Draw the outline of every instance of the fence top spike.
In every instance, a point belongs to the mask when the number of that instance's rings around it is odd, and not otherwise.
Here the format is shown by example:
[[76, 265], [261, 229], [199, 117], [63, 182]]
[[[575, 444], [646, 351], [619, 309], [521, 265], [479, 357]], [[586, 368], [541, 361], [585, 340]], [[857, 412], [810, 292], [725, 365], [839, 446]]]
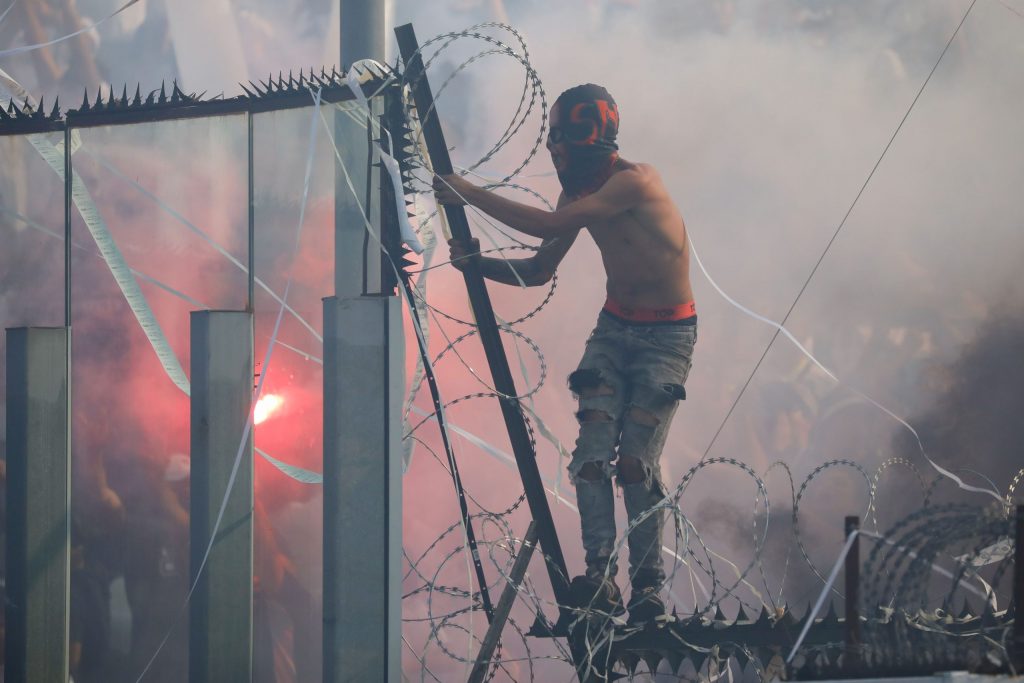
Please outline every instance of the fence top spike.
[[60, 114], [59, 101], [59, 95], [55, 100], [53, 108], [50, 115], [50, 118], [55, 119], [59, 118]]
[[84, 92], [82, 105], [80, 106], [80, 110], [84, 111], [89, 109], [88, 90], [87, 88], [83, 88]]
[[829, 599], [829, 607], [825, 615], [823, 620], [827, 622], [833, 622], [838, 620], [837, 612], [836, 612], [834, 600]]
[[98, 86], [97, 91], [96, 97], [94, 103], [94, 107], [100, 107], [103, 103], [102, 86]]
[[746, 622], [749, 621], [749, 618], [745, 612], [741, 603], [734, 623]]
[[107, 106], [112, 106], [116, 103], [114, 87], [112, 84], [109, 86]]
[[38, 106], [32, 111], [32, 115], [36, 118], [45, 118], [45, 104], [44, 100], [45, 96], [41, 96], [39, 102]]
[[123, 88], [121, 98], [121, 104], [126, 105], [128, 104], [128, 99], [127, 86], [126, 82], [123, 84]]
[[158, 100], [159, 103], [165, 103], [167, 100], [165, 85], [165, 81], [162, 80], [160, 90], [160, 94]]
[[141, 97], [140, 84], [137, 84], [136, 92], [131, 103], [134, 107], [141, 104]]
[[651, 673], [654, 674], [657, 670], [658, 666], [662, 659], [661, 655], [658, 652], [649, 650], [643, 653], [642, 657], [644, 661], [648, 666]]
[[721, 605], [717, 603], [714, 617], [714, 621], [721, 621], [723, 622], [727, 620], [723, 613], [721, 609]]

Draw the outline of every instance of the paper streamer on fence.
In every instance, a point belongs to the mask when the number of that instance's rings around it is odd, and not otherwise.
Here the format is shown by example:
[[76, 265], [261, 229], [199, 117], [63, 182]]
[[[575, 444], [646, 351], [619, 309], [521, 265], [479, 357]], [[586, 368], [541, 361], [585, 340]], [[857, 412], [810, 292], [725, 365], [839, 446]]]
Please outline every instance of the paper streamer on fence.
[[[122, 172], [115, 166], [100, 156], [89, 152], [85, 152], [99, 164], [121, 180], [127, 183], [147, 198], [154, 202], [158, 207], [207, 243], [227, 260], [244, 273], [248, 275], [249, 270], [247, 266], [236, 258], [223, 246], [167, 203], [129, 176]], [[321, 334], [290, 305], [286, 305], [286, 312], [292, 316], [315, 337], [317, 341], [322, 343], [323, 339]], [[283, 304], [282, 298], [261, 279], [253, 274], [253, 282], [269, 295], [276, 303]]]
[[141, 0], [130, 0], [110, 14], [98, 21], [73, 32], [45, 42], [12, 48], [4, 50], [0, 50], [0, 57], [5, 57], [29, 52], [56, 44], [90, 31], [116, 16]]
[[[173, 383], [186, 394], [190, 396], [190, 383], [178, 359], [170, 347], [169, 343], [100, 213], [79, 175], [72, 171], [72, 201], [82, 217], [105, 262], [157, 356], [164, 370]], [[64, 150], [37, 136], [28, 136], [28, 140], [46, 162], [63, 181], [65, 177], [64, 160]]]
[[[376, 142], [372, 143], [378, 153], [386, 171], [391, 179], [402, 241], [417, 254], [423, 253], [424, 249], [410, 223], [405, 202], [404, 188], [398, 162]], [[371, 65], [381, 69], [383, 73], [386, 68], [373, 60], [360, 60], [350, 67], [346, 76], [349, 89], [367, 112], [371, 112], [368, 101], [360, 86], [357, 71], [357, 65]], [[389, 137], [391, 149], [396, 149], [395, 142], [388, 131], [383, 130]]]
[[688, 233], [687, 236], [692, 254], [702, 273], [715, 290], [731, 305], [746, 315], [772, 327], [785, 336], [808, 359], [838, 385], [843, 387], [880, 410], [908, 430], [914, 437], [920, 452], [930, 466], [943, 476], [951, 480], [962, 490], [992, 496], [1002, 504], [1002, 499], [997, 492], [967, 484], [958, 476], [936, 463], [926, 452], [920, 437], [916, 430], [905, 420], [873, 398], [842, 381], [797, 340], [795, 336], [784, 326], [754, 312], [742, 305], [726, 293], [709, 274], [698, 254]]
[[289, 477], [302, 483], [323, 485], [323, 475], [319, 473], [289, 464], [276, 459], [261, 449], [255, 447], [255, 451], [268, 462]]
[[[415, 284], [415, 288], [420, 294], [420, 298], [416, 298], [413, 303], [416, 307], [418, 319], [422, 321], [422, 336], [429, 349], [430, 333], [429, 318], [425, 301], [427, 293], [427, 277], [436, 246], [437, 241], [433, 232], [427, 231], [424, 235], [423, 271]], [[425, 370], [421, 354], [416, 354], [416, 365], [408, 394], [402, 411], [403, 423], [403, 433], [408, 433], [410, 427], [408, 417], [411, 408], [425, 377]], [[403, 464], [403, 474], [410, 467], [416, 441], [411, 438], [404, 439], [402, 456]]]

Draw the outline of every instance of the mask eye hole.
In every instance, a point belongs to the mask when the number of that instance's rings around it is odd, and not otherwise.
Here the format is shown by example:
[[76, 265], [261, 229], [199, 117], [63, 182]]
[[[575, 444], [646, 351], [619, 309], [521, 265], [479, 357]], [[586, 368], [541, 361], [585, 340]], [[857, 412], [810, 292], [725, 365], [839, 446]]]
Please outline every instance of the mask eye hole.
[[565, 140], [565, 136], [564, 132], [560, 127], [552, 126], [549, 130], [548, 140], [553, 144], [559, 144]]

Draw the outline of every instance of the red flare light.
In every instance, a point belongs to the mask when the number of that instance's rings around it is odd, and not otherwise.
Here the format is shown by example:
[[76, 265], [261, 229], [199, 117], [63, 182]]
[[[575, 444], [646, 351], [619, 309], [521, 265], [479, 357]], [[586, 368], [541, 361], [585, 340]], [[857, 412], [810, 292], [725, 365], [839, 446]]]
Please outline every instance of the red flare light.
[[259, 425], [267, 419], [280, 408], [283, 403], [283, 398], [277, 395], [271, 394], [267, 394], [260, 397], [256, 404], [254, 412], [254, 424]]

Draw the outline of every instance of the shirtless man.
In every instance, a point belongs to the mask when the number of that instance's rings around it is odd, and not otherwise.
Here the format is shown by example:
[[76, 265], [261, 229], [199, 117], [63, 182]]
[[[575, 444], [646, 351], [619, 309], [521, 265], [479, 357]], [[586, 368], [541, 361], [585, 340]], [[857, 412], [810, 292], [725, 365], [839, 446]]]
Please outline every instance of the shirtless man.
[[617, 476], [630, 521], [645, 516], [628, 537], [631, 585], [630, 622], [647, 622], [666, 611], [658, 593], [665, 580], [661, 551], [664, 512], [649, 513], [665, 496], [659, 460], [678, 401], [685, 398], [684, 388], [696, 339], [696, 317], [689, 277], [689, 250], [682, 218], [653, 166], [621, 159], [616, 142], [619, 118], [614, 100], [603, 87], [587, 84], [565, 91], [553, 105], [547, 146], [563, 189], [554, 212], [518, 203], [480, 188], [455, 175], [434, 178], [435, 195], [441, 204], [470, 204], [512, 228], [544, 240], [539, 250], [530, 258], [511, 260], [481, 257], [477, 239], [468, 245], [451, 240], [452, 265], [462, 270], [470, 259], [477, 260], [483, 277], [506, 284], [537, 286], [548, 282], [583, 227], [588, 229], [600, 250], [607, 279], [607, 298], [577, 370], [570, 375], [567, 383], [579, 401], [579, 434], [568, 471], [576, 488], [587, 573], [573, 580], [573, 594], [592, 596], [592, 606], [621, 614], [622, 599], [614, 578], [618, 569], [612, 557], [615, 541], [613, 477]]

